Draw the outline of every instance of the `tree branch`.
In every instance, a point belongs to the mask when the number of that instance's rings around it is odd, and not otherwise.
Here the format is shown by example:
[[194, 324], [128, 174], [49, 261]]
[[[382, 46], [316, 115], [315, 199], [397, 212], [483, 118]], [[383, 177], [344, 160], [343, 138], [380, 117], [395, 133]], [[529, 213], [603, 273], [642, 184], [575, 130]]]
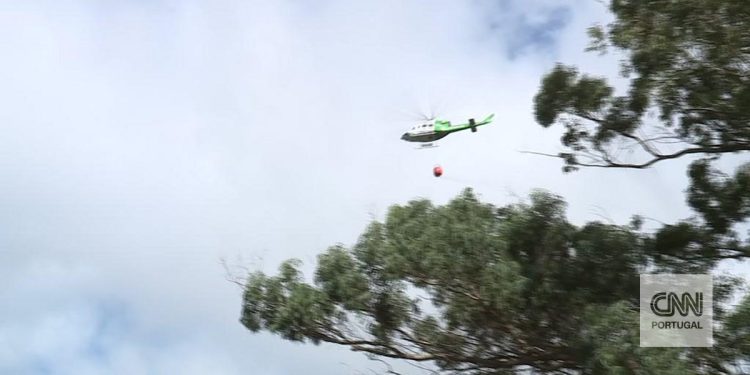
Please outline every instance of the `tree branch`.
[[[719, 154], [736, 152], [741, 151], [750, 151], [750, 143], [735, 144], [715, 146], [703, 146], [688, 148], [669, 154], [655, 154], [655, 157], [648, 161], [643, 163], [621, 163], [611, 160], [605, 153], [602, 159], [605, 162], [601, 164], [593, 163], [586, 163], [576, 162], [571, 164], [575, 166], [609, 168], [645, 169], [661, 161], [673, 159], [692, 154]], [[520, 151], [523, 153], [566, 159], [563, 156], [545, 153], [530, 151]]]

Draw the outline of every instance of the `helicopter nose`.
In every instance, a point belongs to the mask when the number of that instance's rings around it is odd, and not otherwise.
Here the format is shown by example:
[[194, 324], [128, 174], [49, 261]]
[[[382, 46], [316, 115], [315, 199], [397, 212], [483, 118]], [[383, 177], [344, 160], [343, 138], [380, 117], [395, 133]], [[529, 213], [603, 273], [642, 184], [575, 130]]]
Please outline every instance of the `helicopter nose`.
[[404, 133], [401, 138], [403, 140], [407, 140], [408, 136], [408, 133]]

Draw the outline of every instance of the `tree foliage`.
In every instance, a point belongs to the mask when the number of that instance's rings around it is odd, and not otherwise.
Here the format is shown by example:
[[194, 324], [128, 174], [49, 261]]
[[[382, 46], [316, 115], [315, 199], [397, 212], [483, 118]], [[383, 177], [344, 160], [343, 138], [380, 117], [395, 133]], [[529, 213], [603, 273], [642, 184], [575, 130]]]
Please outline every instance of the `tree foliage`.
[[[750, 150], [750, 7], [745, 0], [611, 0], [610, 7], [616, 20], [605, 27], [593, 27], [588, 31], [593, 40], [590, 49], [605, 52], [611, 47], [622, 51], [627, 57], [622, 63], [622, 75], [630, 82], [626, 94], [617, 95], [606, 79], [579, 73], [575, 67], [559, 64], [543, 78], [541, 90], [534, 99], [537, 123], [547, 127], [558, 122], [567, 129], [561, 141], [569, 150], [558, 155], [566, 162], [565, 171], [571, 171], [581, 166], [636, 168], [645, 168], [658, 162], [691, 154], [716, 155]], [[639, 148], [641, 160], [627, 161], [620, 156], [621, 148]]]
[[581, 167], [646, 168], [663, 161], [692, 155], [697, 156], [688, 169], [690, 184], [687, 191], [687, 201], [699, 217], [663, 227], [653, 243], [675, 262], [690, 264], [696, 271], [723, 259], [741, 259], [750, 256], [750, 247], [735, 230], [750, 217], [750, 163], [742, 164], [731, 176], [718, 170], [713, 162], [724, 154], [750, 152], [750, 3], [742, 0], [611, 0], [609, 6], [616, 19], [609, 25], [592, 27], [589, 31], [592, 42], [590, 50], [604, 53], [613, 48], [623, 53], [622, 74], [628, 83], [627, 92], [618, 95], [605, 78], [580, 73], [576, 67], [559, 64], [542, 79], [541, 87], [535, 98], [536, 121], [545, 128], [558, 123], [566, 129], [560, 141], [567, 149], [556, 156], [564, 160], [564, 172], [574, 171]]
[[[592, 50], [603, 54], [614, 48], [626, 56], [621, 66], [622, 77], [628, 82], [627, 92], [618, 95], [605, 78], [580, 73], [576, 67], [559, 64], [543, 78], [540, 90], [535, 99], [536, 121], [545, 128], [557, 123], [566, 129], [560, 141], [568, 150], [557, 155], [564, 161], [563, 171], [570, 172], [582, 167], [627, 168], [646, 168], [663, 161], [692, 155], [697, 156], [688, 169], [687, 202], [699, 216], [661, 227], [647, 242], [645, 251], [654, 255], [655, 263], [679, 268], [689, 272], [708, 272], [722, 259], [746, 259], [750, 254], [750, 245], [735, 230], [750, 217], [750, 163], [743, 163], [732, 175], [719, 171], [714, 162], [724, 154], [750, 152], [750, 3], [740, 0], [613, 0], [608, 4], [616, 19], [611, 24], [589, 28]], [[750, 317], [747, 313], [750, 301], [746, 298], [726, 321], [725, 329], [719, 335], [711, 367], [716, 369], [741, 357], [747, 365]]]
[[[639, 273], [656, 268], [679, 271], [683, 264], [663, 261], [671, 258], [672, 247], [653, 245], [660, 240], [637, 232], [634, 228], [593, 222], [577, 228], [565, 219], [565, 204], [561, 198], [542, 191], [531, 195], [530, 202], [498, 207], [480, 202], [470, 189], [441, 207], [423, 199], [391, 207], [384, 222], [373, 221], [353, 247], [333, 246], [319, 256], [313, 280], [305, 281], [295, 260], [284, 263], [275, 277], [255, 272], [246, 283], [241, 322], [252, 331], [266, 330], [292, 341], [333, 343], [378, 356], [433, 363], [445, 373], [500, 374], [526, 369], [559, 374], [571, 370], [592, 374], [682, 374], [725, 371], [724, 364], [737, 359], [740, 354], [638, 347], [638, 317]], [[736, 281], [729, 279], [718, 282], [718, 300], [727, 298]], [[746, 340], [743, 326], [726, 334], [727, 340]], [[726, 321], [746, 324], [744, 309]], [[747, 356], [748, 352], [740, 347], [737, 352]]]
[[[557, 155], [565, 161], [564, 171], [570, 172], [580, 167], [646, 168], [660, 161], [696, 154], [706, 157], [691, 164], [688, 202], [709, 225], [704, 230], [685, 223], [669, 228], [669, 234], [682, 232], [713, 232], [717, 248], [729, 249], [733, 257], [748, 256], [747, 248], [741, 248], [731, 227], [749, 217], [750, 191], [748, 165], [741, 167], [731, 179], [711, 166], [711, 161], [723, 154], [750, 151], [750, 6], [743, 0], [688, 0], [684, 1], [614, 0], [609, 5], [616, 18], [610, 26], [591, 28], [592, 50], [620, 49], [628, 58], [622, 64], [623, 76], [629, 79], [629, 91], [623, 95], [616, 95], [606, 79], [579, 73], [575, 67], [559, 65], [543, 78], [540, 91], [535, 98], [536, 119], [545, 128], [557, 122], [567, 129], [561, 140], [568, 150]], [[635, 162], [622, 160], [622, 149], [640, 149]], [[692, 233], [687, 237], [706, 238], [706, 234]]]

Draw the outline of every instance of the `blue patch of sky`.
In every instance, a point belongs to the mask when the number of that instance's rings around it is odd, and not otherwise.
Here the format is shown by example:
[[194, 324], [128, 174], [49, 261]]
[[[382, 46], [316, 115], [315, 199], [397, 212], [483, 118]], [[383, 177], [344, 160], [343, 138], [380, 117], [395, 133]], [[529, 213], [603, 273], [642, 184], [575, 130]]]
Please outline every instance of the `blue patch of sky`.
[[45, 361], [37, 361], [33, 363], [32, 363], [29, 369], [29, 374], [40, 375], [44, 375], [53, 374], [52, 366], [48, 363]]
[[557, 45], [557, 36], [562, 29], [570, 22], [571, 16], [571, 12], [570, 8], [564, 7], [557, 7], [544, 14], [541, 21], [532, 21], [528, 15], [522, 14], [516, 25], [512, 31], [512, 35], [508, 36], [508, 42], [507, 53], [510, 59], [514, 59], [528, 52], [554, 52]]
[[124, 303], [110, 301], [97, 304], [97, 318], [95, 332], [91, 340], [87, 346], [85, 355], [91, 360], [99, 362], [105, 362], [108, 358], [112, 345], [122, 340], [126, 339], [127, 333], [133, 325], [127, 307]]
[[[108, 301], [104, 302], [100, 301], [91, 306], [94, 311], [94, 321], [95, 329], [93, 334], [80, 352], [75, 353], [80, 359], [84, 359], [88, 362], [106, 365], [116, 345], [127, 338], [129, 332], [133, 325], [127, 307], [122, 303]], [[52, 359], [42, 355], [22, 366], [28, 374], [40, 375], [64, 372], [67, 371]]]
[[517, 1], [506, 1], [492, 2], [478, 1], [490, 38], [501, 40], [505, 48], [504, 53], [507, 58], [514, 60], [525, 55], [536, 54], [553, 55], [557, 50], [559, 33], [570, 23], [573, 17], [572, 9], [567, 6], [530, 7], [526, 9], [523, 2]]

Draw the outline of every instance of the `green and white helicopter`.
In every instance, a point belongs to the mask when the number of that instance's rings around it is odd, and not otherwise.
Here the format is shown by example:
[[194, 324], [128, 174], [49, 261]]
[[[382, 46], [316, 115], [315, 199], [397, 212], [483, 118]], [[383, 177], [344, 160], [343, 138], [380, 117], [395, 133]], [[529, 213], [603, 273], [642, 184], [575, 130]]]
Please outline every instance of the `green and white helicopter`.
[[431, 119], [413, 127], [401, 136], [402, 140], [410, 142], [420, 142], [422, 148], [435, 147], [433, 142], [443, 138], [450, 134], [455, 132], [469, 129], [473, 132], [477, 132], [477, 127], [491, 123], [494, 117], [493, 113], [480, 122], [476, 122], [473, 118], [469, 119], [468, 123], [460, 124], [451, 124], [451, 121]]

